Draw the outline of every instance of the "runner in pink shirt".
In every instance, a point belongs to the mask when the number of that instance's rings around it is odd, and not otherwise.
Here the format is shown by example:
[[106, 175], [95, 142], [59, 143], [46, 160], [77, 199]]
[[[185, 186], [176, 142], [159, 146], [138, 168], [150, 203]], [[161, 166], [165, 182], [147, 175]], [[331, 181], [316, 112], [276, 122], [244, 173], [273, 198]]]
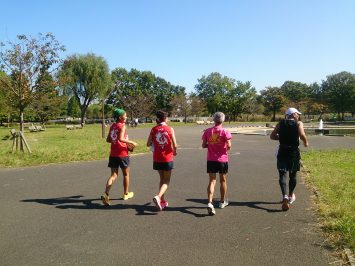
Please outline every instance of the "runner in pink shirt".
[[231, 133], [227, 130], [222, 127], [222, 123], [223, 123], [225, 119], [225, 115], [221, 112], [215, 112], [213, 119], [216, 124], [212, 127], [205, 130], [202, 137], [202, 148], [208, 148], [207, 157], [207, 172], [209, 175], [209, 183], [207, 188], [208, 202], [207, 208], [209, 215], [214, 215], [216, 214], [213, 203], [213, 198], [214, 190], [216, 183], [216, 175], [218, 171], [220, 178], [220, 186], [221, 200], [218, 207], [223, 208], [229, 205], [229, 201], [225, 198], [227, 190], [228, 157], [227, 150], [230, 150], [231, 146]]

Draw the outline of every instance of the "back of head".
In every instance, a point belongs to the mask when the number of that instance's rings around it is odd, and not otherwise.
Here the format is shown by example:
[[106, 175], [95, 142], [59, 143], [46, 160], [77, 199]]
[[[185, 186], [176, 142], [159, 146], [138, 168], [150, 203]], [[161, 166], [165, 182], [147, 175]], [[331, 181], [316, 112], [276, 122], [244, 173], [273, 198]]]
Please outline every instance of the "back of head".
[[224, 113], [220, 112], [216, 112], [213, 117], [213, 121], [217, 124], [222, 124], [224, 122], [225, 118], [225, 117]]
[[157, 123], [161, 123], [165, 121], [166, 121], [167, 116], [167, 112], [160, 110], [156, 112], [157, 122]]
[[114, 119], [117, 121], [119, 118], [121, 116], [125, 114], [125, 111], [122, 109], [116, 108], [113, 112]]
[[292, 108], [288, 108], [285, 113], [287, 119], [288, 118], [289, 119], [293, 117], [291, 116], [295, 113], [298, 113], [296, 114], [301, 115], [301, 111], [300, 113], [296, 108], [290, 107]]

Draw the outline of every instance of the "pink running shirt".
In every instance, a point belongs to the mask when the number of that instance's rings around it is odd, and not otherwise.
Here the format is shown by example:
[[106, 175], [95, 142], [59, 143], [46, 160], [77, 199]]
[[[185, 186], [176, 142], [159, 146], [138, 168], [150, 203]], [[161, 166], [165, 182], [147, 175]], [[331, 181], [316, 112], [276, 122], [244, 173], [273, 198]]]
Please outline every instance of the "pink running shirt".
[[223, 126], [219, 125], [206, 129], [204, 132], [202, 136], [202, 140], [205, 140], [208, 144], [207, 160], [209, 161], [228, 162], [227, 145], [227, 140], [230, 140], [232, 137], [230, 132], [222, 127]]

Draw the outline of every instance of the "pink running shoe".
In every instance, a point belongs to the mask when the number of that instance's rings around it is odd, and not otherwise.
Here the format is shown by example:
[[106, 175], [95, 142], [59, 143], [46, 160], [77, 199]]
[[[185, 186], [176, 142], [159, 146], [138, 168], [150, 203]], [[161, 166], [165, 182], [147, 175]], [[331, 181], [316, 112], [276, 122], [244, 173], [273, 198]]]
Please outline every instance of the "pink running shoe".
[[161, 201], [161, 206], [162, 210], [166, 207], [168, 207], [168, 201]]
[[160, 197], [159, 196], [155, 196], [153, 199], [153, 201], [155, 204], [158, 210], [161, 211], [162, 210], [161, 201]]

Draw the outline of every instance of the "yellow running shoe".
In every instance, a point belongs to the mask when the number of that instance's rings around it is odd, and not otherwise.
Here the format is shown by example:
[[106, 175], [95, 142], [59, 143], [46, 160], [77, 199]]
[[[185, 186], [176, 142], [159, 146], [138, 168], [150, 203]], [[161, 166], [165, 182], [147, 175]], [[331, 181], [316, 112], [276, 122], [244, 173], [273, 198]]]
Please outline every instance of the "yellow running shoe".
[[126, 194], [124, 194], [122, 198], [124, 199], [122, 200], [127, 200], [133, 198], [134, 196], [134, 192], [129, 192]]
[[103, 203], [105, 206], [109, 206], [111, 205], [110, 202], [109, 195], [105, 192], [101, 197], [101, 199]]

